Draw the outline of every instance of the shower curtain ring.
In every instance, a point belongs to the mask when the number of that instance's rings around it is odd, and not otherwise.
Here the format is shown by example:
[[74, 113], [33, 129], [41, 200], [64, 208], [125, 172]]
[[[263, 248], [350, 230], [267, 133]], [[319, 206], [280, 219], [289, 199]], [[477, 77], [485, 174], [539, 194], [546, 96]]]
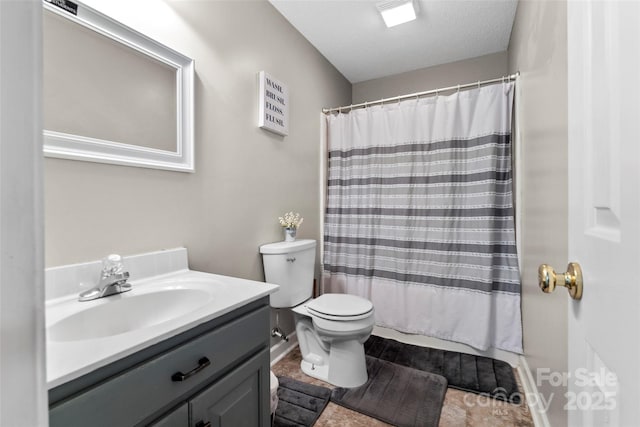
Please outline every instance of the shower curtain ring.
[[477, 88], [480, 89], [480, 81], [478, 81], [477, 84]]
[[460, 84], [458, 84], [457, 87], [457, 92], [461, 91], [460, 90]]

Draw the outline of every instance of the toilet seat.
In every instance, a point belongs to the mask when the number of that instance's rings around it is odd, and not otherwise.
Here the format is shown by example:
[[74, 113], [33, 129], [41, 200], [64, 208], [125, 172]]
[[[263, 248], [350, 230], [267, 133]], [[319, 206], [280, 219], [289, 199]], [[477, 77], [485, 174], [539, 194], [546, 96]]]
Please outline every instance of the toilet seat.
[[373, 304], [368, 300], [355, 295], [345, 294], [330, 294], [324, 294], [312, 300], [305, 304], [309, 314], [319, 318], [335, 321], [350, 321], [368, 318], [373, 313]]

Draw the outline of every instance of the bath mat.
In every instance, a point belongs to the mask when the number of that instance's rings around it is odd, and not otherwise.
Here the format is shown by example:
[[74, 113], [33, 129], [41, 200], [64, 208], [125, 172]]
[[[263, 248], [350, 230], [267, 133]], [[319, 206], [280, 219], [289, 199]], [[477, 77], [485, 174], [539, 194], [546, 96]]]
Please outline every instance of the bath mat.
[[370, 356], [423, 371], [440, 375], [446, 378], [450, 387], [466, 391], [490, 396], [497, 399], [516, 404], [521, 403], [521, 397], [512, 368], [508, 363], [490, 358], [431, 348], [412, 345], [372, 335], [365, 343], [365, 353]]
[[279, 382], [279, 386], [277, 394], [279, 399], [274, 419], [274, 427], [310, 427], [314, 424], [328, 403], [331, 393], [330, 389], [301, 382], [287, 377], [282, 376], [278, 378]]
[[367, 356], [368, 381], [362, 386], [355, 388], [336, 388], [331, 393], [331, 401], [340, 405], [393, 425], [401, 427], [437, 427], [441, 412], [447, 387], [447, 380], [442, 376], [425, 372]]

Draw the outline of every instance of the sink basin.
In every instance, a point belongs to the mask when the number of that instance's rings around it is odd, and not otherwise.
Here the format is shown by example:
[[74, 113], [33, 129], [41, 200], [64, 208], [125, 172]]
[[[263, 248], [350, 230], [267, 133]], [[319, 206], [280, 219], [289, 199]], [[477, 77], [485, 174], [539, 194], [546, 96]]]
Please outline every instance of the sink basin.
[[87, 308], [64, 317], [48, 327], [48, 339], [54, 341], [73, 341], [109, 337], [157, 325], [190, 313], [209, 303], [213, 297], [212, 293], [203, 289], [199, 289], [175, 287], [166, 287], [142, 293], [133, 294], [136, 291], [107, 297], [87, 303], [83, 302], [74, 304], [87, 304]]
[[[276, 285], [237, 278], [188, 270], [186, 265], [179, 262], [174, 266], [177, 270], [155, 275], [138, 275], [131, 283], [133, 287], [130, 291], [86, 302], [78, 302], [78, 294], [92, 282], [91, 276], [76, 268], [69, 273], [65, 270], [51, 272], [59, 274], [57, 285], [70, 292], [46, 300], [47, 387], [52, 389], [185, 332], [225, 315], [250, 303], [263, 304], [263, 299], [278, 289]], [[81, 290], [75, 283], [79, 281], [83, 285]], [[186, 263], [186, 254], [182, 262]]]

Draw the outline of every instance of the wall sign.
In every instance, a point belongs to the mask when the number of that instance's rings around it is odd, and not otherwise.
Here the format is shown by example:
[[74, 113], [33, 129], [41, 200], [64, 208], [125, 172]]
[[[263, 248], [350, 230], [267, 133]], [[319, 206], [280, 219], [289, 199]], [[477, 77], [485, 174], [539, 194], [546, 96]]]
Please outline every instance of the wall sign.
[[46, 2], [56, 6], [74, 15], [77, 15], [78, 9], [78, 5], [75, 3], [71, 1], [67, 0], [45, 0]]
[[288, 89], [286, 85], [271, 76], [264, 71], [259, 72], [259, 115], [258, 124], [260, 128], [285, 136], [289, 134], [289, 102]]

